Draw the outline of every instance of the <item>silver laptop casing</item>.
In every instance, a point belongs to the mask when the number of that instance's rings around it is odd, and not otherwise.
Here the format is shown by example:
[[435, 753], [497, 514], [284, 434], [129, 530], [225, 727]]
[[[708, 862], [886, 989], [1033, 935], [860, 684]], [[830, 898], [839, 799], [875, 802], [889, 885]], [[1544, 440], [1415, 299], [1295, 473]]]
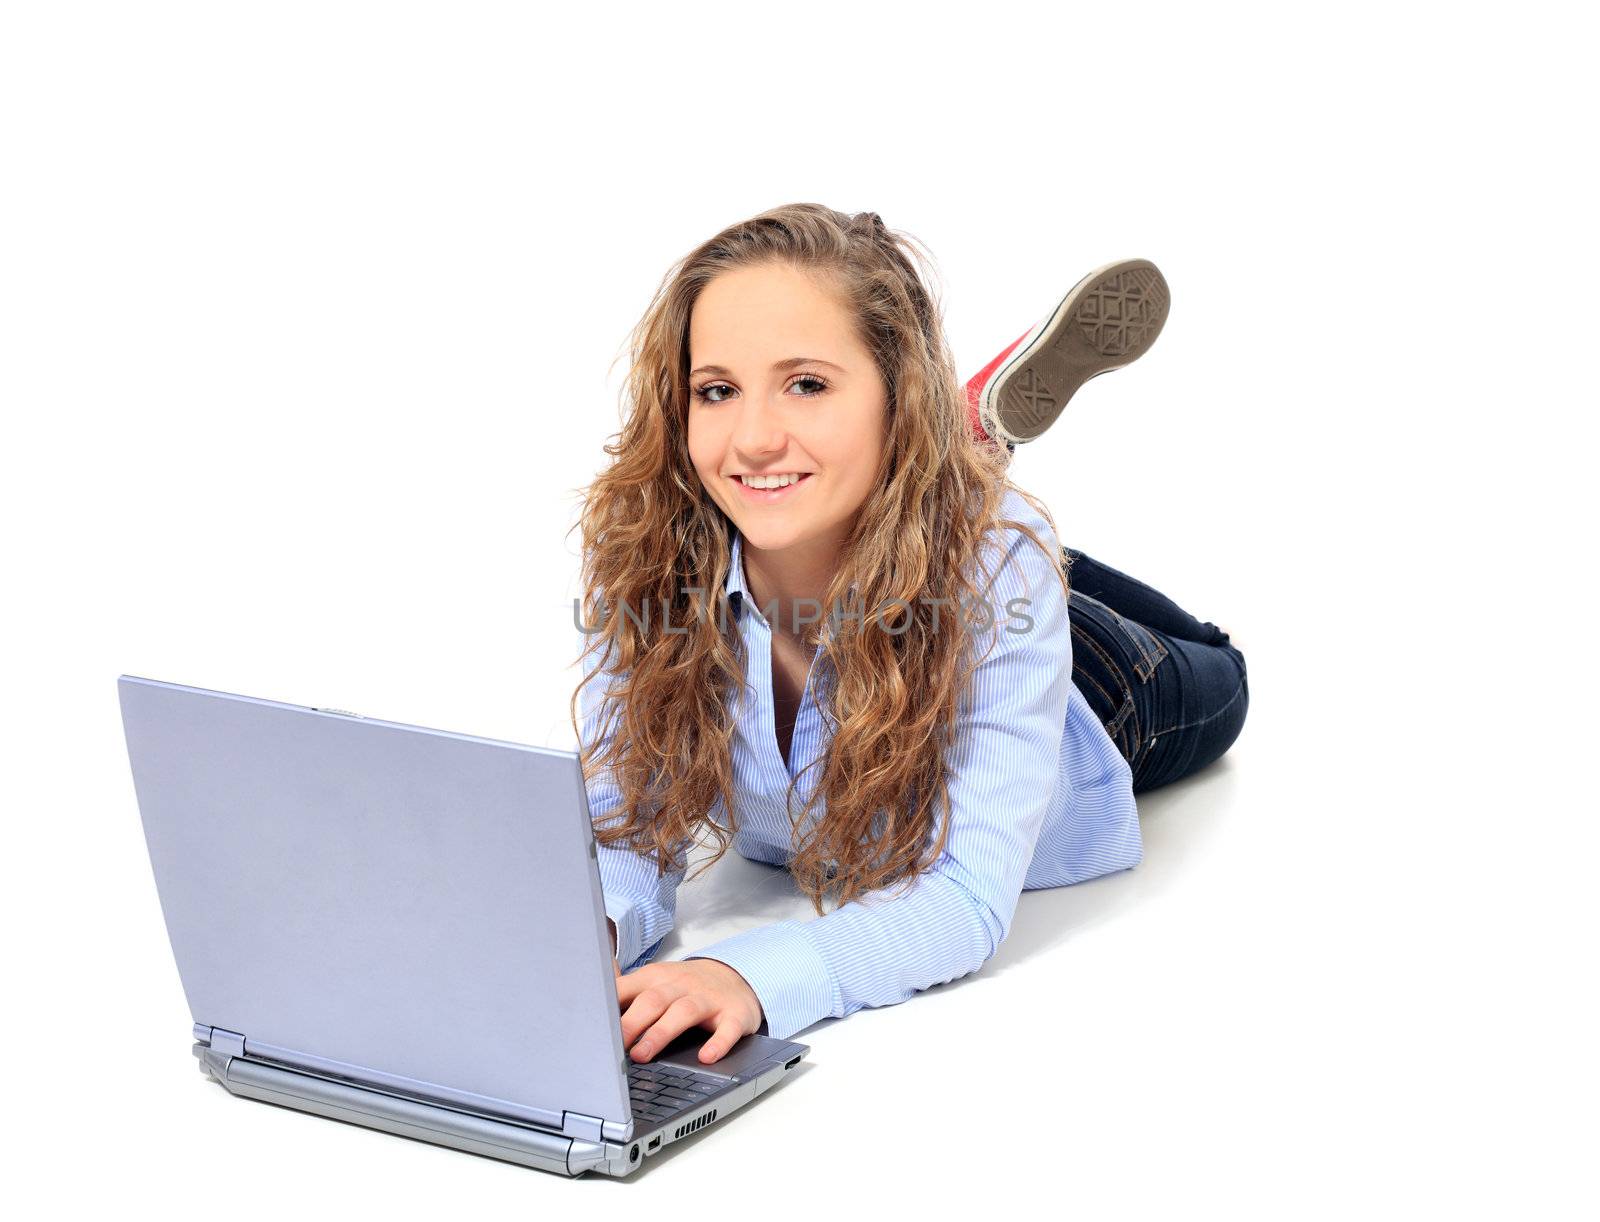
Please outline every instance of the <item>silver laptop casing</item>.
[[136, 794], [167, 929], [190, 1010], [199, 1065], [233, 1093], [562, 1174], [630, 1174], [645, 1157], [731, 1113], [786, 1076], [810, 1048], [788, 1041], [748, 1035], [713, 1066], [701, 1066], [695, 1054], [709, 1032], [689, 1030], [655, 1059], [727, 1079], [722, 1089], [665, 1122], [645, 1127], [633, 1122], [610, 946], [587, 799], [578, 755], [123, 675], [118, 689]]

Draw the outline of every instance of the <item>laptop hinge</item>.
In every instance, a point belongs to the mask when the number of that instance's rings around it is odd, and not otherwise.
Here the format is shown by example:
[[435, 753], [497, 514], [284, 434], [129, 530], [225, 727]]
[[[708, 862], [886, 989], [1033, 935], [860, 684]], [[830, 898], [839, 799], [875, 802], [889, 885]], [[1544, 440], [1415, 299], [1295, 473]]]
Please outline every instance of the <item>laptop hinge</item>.
[[241, 1034], [201, 1024], [195, 1024], [194, 1031], [195, 1038], [200, 1042], [209, 1046], [216, 1055], [229, 1058], [245, 1056], [245, 1037]]
[[626, 1140], [626, 1124], [617, 1122], [606, 1122], [588, 1115], [568, 1110], [563, 1110], [562, 1131], [565, 1136], [595, 1142]]

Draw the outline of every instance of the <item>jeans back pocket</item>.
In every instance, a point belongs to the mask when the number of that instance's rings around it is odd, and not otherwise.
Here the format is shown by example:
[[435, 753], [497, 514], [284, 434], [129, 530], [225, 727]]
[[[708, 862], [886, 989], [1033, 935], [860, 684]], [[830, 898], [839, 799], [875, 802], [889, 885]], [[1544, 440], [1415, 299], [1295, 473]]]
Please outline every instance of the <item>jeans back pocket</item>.
[[1111, 622], [1131, 649], [1130, 663], [1134, 673], [1141, 683], [1148, 683], [1158, 665], [1170, 654], [1166, 645], [1141, 624], [1126, 618], [1104, 603], [1078, 591], [1072, 591], [1071, 598], [1082, 600], [1103, 612], [1105, 618]]

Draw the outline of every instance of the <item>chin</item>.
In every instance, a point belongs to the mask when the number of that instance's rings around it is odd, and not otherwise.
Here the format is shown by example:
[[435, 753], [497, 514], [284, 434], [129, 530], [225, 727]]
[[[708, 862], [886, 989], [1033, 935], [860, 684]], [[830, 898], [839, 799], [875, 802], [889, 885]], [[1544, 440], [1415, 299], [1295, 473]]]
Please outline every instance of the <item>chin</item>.
[[808, 534], [803, 523], [797, 522], [785, 522], [761, 519], [759, 515], [744, 515], [743, 520], [737, 516], [732, 520], [745, 539], [747, 546], [763, 551], [778, 551], [804, 541]]

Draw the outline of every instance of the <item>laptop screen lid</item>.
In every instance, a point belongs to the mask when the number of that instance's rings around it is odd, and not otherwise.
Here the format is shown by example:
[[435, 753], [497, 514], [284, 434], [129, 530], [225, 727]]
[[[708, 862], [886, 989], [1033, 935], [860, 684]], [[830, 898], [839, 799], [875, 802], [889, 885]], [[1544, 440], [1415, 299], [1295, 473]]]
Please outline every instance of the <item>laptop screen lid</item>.
[[194, 1023], [244, 1035], [248, 1054], [476, 1110], [562, 1129], [564, 1110], [625, 1126], [631, 1118], [609, 943], [582, 772], [576, 753], [466, 736], [123, 675], [118, 681], [123, 722], [141, 817], [167, 929]]

